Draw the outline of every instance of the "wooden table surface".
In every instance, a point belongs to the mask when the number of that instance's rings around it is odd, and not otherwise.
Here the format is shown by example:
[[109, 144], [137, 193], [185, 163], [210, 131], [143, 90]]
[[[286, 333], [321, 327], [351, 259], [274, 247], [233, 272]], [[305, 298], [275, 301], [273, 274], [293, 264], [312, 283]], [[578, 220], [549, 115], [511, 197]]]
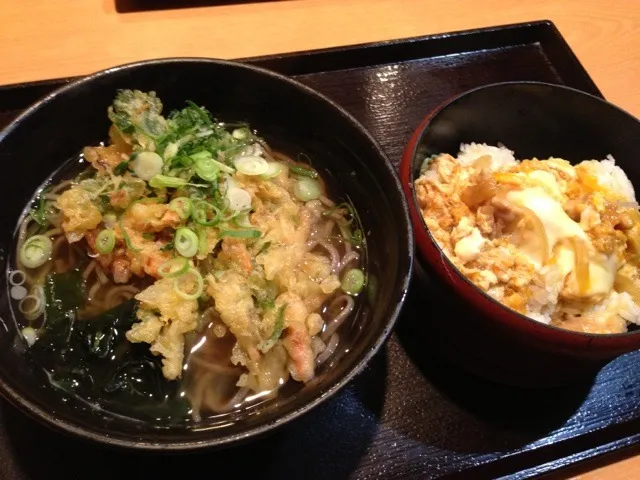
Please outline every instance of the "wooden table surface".
[[[126, 13], [119, 13], [116, 4], [125, 0], [0, 0], [0, 85], [84, 74], [118, 64], [144, 59], [174, 56], [193, 56], [235, 58], [370, 42], [542, 19], [552, 19], [607, 99], [640, 117], [640, 0], [445, 0], [278, 0], [260, 3]], [[586, 463], [552, 478], [609, 479], [640, 479], [640, 449], [631, 450]]]

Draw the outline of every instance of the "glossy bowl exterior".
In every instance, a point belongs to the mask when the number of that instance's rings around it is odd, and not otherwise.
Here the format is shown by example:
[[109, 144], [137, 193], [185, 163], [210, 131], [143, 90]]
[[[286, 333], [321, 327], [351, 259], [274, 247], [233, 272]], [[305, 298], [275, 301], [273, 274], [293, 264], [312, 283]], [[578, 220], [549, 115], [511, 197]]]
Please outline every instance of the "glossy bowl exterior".
[[[481, 357], [494, 367], [506, 360], [503, 347], [522, 353], [521, 358], [514, 361], [511, 373], [515, 375], [518, 368], [539, 361], [544, 357], [556, 359], [555, 363], [560, 369], [568, 364], [599, 364], [620, 354], [640, 348], [640, 332], [611, 335], [582, 334], [542, 324], [503, 306], [478, 288], [454, 267], [441, 250], [427, 228], [417, 203], [413, 185], [419, 174], [421, 160], [427, 155], [446, 152], [455, 156], [461, 143], [473, 142], [494, 145], [500, 142], [515, 152], [517, 158], [546, 158], [553, 156], [565, 158], [574, 163], [590, 158], [602, 159], [611, 153], [636, 187], [640, 185], [640, 121], [604, 100], [570, 88], [535, 82], [509, 82], [481, 87], [465, 93], [447, 102], [429, 114], [415, 131], [404, 153], [400, 170], [401, 182], [409, 202], [421, 266], [435, 283], [448, 286], [474, 309], [459, 320], [457, 341], [462, 348], [473, 348], [480, 352], [474, 361]], [[492, 377], [497, 376], [487, 369], [475, 364], [474, 369]], [[496, 354], [491, 354], [481, 347], [485, 341]]]
[[6, 286], [3, 278], [0, 312], [7, 331], [0, 334], [0, 390], [7, 399], [35, 418], [72, 434], [113, 446], [150, 450], [184, 450], [232, 444], [262, 434], [299, 416], [334, 394], [363, 368], [387, 338], [403, 304], [412, 270], [413, 238], [407, 205], [394, 169], [371, 135], [350, 115], [330, 100], [298, 82], [267, 70], [226, 61], [181, 58], [150, 61], [121, 66], [97, 73], [64, 87], [33, 106], [0, 134], [0, 160], [6, 168], [0, 182], [5, 207], [0, 222], [1, 245], [5, 254], [9, 251], [18, 218], [33, 193], [62, 162], [77, 155], [85, 145], [95, 144], [106, 139], [109, 123], [106, 113], [117, 89], [128, 88], [156, 91], [167, 111], [182, 107], [187, 99], [209, 108], [216, 117], [229, 121], [247, 121], [276, 148], [308, 154], [320, 171], [331, 177], [330, 182], [338, 192], [347, 192], [358, 212], [366, 235], [369, 273], [378, 280], [374, 295], [366, 295], [353, 327], [343, 332], [339, 361], [319, 370], [316, 378], [294, 395], [267, 402], [256, 412], [234, 414], [227, 427], [210, 428], [206, 426], [174, 427], [137, 422], [93, 408], [72, 397], [66, 398], [51, 387], [41, 368], [34, 364], [24, 348], [13, 348], [18, 329], [8, 310]]

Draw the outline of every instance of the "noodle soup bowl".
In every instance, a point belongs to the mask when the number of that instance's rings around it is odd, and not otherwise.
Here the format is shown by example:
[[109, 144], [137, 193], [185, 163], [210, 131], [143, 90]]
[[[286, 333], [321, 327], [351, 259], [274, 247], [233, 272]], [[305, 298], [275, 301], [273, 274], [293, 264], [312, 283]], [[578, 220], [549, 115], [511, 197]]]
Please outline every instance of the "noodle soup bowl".
[[111, 446], [145, 450], [187, 450], [233, 444], [261, 435], [298, 417], [335, 394], [365, 366], [383, 344], [393, 326], [405, 298], [412, 271], [413, 239], [407, 204], [392, 165], [374, 139], [350, 114], [327, 98], [296, 81], [270, 71], [238, 63], [198, 58], [180, 58], [148, 61], [110, 68], [69, 84], [36, 103], [0, 133], [0, 158], [9, 170], [0, 180], [6, 207], [0, 220], [3, 260], [11, 265], [15, 234], [35, 192], [68, 160], [76, 158], [84, 146], [105, 142], [110, 125], [106, 112], [119, 88], [155, 91], [164, 104], [164, 113], [184, 106], [186, 99], [208, 108], [216, 118], [230, 122], [247, 122], [276, 150], [307, 155], [328, 186], [329, 192], [354, 204], [366, 244], [363, 262], [368, 284], [356, 299], [353, 311], [340, 328], [340, 341], [331, 345], [335, 352], [316, 371], [315, 377], [306, 384], [286, 385], [278, 396], [200, 421], [166, 422], [163, 417], [124, 415], [55, 387], [48, 373], [34, 359], [13, 315], [8, 278], [3, 278], [0, 306], [0, 391], [7, 400], [37, 420], [75, 436]]
[[539, 322], [506, 307], [480, 289], [456, 268], [438, 244], [424, 221], [415, 193], [414, 183], [419, 177], [423, 161], [431, 155], [446, 153], [456, 156], [462, 143], [504, 144], [518, 159], [560, 157], [574, 164], [586, 159], [603, 159], [611, 154], [636, 188], [640, 188], [640, 165], [637, 161], [640, 155], [640, 122], [632, 116], [600, 98], [566, 87], [536, 82], [509, 82], [481, 87], [455, 97], [429, 113], [415, 131], [405, 150], [400, 169], [401, 182], [410, 206], [418, 251], [417, 264], [425, 288], [446, 291], [448, 300], [431, 306], [436, 321], [429, 322], [434, 329], [429, 338], [436, 339], [437, 346], [455, 362], [485, 377], [522, 386], [548, 386], [578, 381], [591, 374], [611, 359], [640, 347], [640, 333], [632, 327], [629, 332], [617, 334], [590, 334], [567, 330]]

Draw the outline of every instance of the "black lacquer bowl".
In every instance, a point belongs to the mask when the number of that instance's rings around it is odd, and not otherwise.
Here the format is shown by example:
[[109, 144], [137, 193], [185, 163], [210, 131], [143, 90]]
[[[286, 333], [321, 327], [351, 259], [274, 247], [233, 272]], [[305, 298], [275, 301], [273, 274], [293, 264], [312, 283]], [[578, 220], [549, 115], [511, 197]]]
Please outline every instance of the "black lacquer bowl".
[[423, 221], [414, 192], [414, 181], [418, 178], [421, 164], [426, 156], [441, 153], [457, 154], [461, 143], [503, 144], [515, 152], [517, 158], [539, 158], [560, 157], [575, 163], [587, 159], [603, 159], [610, 154], [625, 172], [637, 191], [640, 186], [640, 121], [607, 101], [568, 87], [538, 82], [506, 82], [476, 88], [449, 100], [429, 113], [414, 133], [405, 151], [400, 169], [401, 182], [410, 203], [418, 252], [417, 259], [428, 276], [428, 281], [443, 287], [468, 308], [460, 310], [449, 310], [449, 315], [459, 317], [457, 322], [439, 322], [440, 332], [448, 346], [445, 353], [472, 371], [495, 380], [525, 387], [548, 386], [582, 381], [585, 375], [591, 375], [606, 362], [617, 356], [640, 348], [640, 332], [637, 328], [622, 334], [595, 334], [579, 333], [540, 323], [501, 305], [467, 279], [445, 256]]
[[62, 163], [78, 154], [82, 147], [106, 140], [109, 124], [106, 111], [118, 89], [127, 88], [156, 91], [167, 111], [182, 107], [187, 99], [207, 107], [218, 118], [228, 121], [247, 121], [275, 147], [288, 152], [303, 152], [316, 161], [314, 165], [326, 174], [337, 191], [348, 195], [358, 211], [366, 237], [371, 288], [367, 290], [362, 309], [342, 336], [339, 352], [318, 374], [314, 381], [290, 395], [283, 395], [246, 414], [241, 412], [231, 416], [227, 426], [208, 428], [206, 424], [173, 426], [134, 421], [90, 406], [53, 388], [42, 369], [32, 361], [27, 348], [15, 348], [18, 328], [8, 309], [6, 278], [1, 280], [0, 315], [6, 328], [0, 330], [0, 392], [11, 402], [40, 421], [81, 437], [110, 445], [149, 450], [184, 450], [232, 444], [262, 434], [299, 416], [334, 394], [363, 368], [387, 338], [401, 309], [411, 276], [413, 253], [413, 240], [407, 204], [393, 167], [373, 138], [355, 119], [335, 103], [303, 85], [273, 72], [232, 62], [187, 58], [148, 61], [117, 67], [91, 75], [58, 90], [30, 108], [0, 134], [0, 161], [5, 166], [0, 182], [4, 205], [0, 223], [0, 244], [6, 261], [19, 217], [34, 192]]

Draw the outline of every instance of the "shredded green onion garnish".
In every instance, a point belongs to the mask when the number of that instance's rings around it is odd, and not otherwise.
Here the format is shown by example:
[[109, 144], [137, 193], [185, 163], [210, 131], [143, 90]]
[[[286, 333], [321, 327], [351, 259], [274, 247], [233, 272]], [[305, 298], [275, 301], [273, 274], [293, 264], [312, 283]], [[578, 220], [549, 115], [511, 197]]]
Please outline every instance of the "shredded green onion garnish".
[[[174, 284], [173, 282], [174, 289], [178, 295], [187, 300], [194, 300], [198, 298], [202, 295], [204, 287], [204, 282], [200, 273], [192, 268], [182, 275], [174, 279]], [[195, 283], [195, 289], [193, 288]]]
[[126, 230], [123, 224], [122, 220], [119, 221], [119, 226], [123, 235], [127, 249], [128, 249], [136, 253], [140, 252], [142, 250], [141, 249], [134, 246], [129, 235]]
[[198, 256], [204, 256], [208, 253], [207, 232], [205, 227], [198, 226], [196, 230], [198, 235]]
[[22, 246], [19, 253], [20, 262], [27, 268], [36, 268], [41, 266], [49, 260], [52, 250], [53, 244], [49, 237], [41, 235], [35, 235], [26, 240]]
[[197, 234], [189, 228], [184, 227], [177, 229], [174, 239], [175, 248], [180, 255], [187, 258], [192, 257], [198, 252], [199, 240]]
[[177, 213], [182, 220], [186, 220], [191, 216], [193, 209], [192, 203], [190, 199], [186, 197], [177, 197], [170, 202], [169, 207]]
[[114, 168], [114, 170], [113, 171], [115, 175], [122, 175], [128, 170], [129, 164], [129, 160], [125, 160], [121, 162]]
[[236, 238], [260, 238], [262, 234], [259, 230], [251, 229], [247, 229], [243, 230], [221, 230], [219, 233], [219, 238], [227, 237]]
[[210, 156], [206, 158], [197, 158], [195, 165], [195, 171], [197, 175], [201, 178], [206, 181], [211, 182], [215, 181], [218, 177], [220, 173], [220, 168]]
[[298, 180], [294, 185], [293, 191], [296, 197], [301, 201], [305, 202], [319, 198], [322, 194], [322, 189], [320, 184], [317, 180], [310, 178], [305, 177]]
[[101, 254], [108, 254], [112, 252], [115, 246], [115, 232], [111, 229], [104, 229], [97, 235], [95, 245], [96, 250]]
[[298, 175], [307, 177], [312, 178], [314, 179], [318, 177], [318, 173], [314, 170], [302, 167], [295, 165], [290, 165], [289, 168], [291, 172]]
[[262, 179], [269, 179], [274, 178], [281, 174], [285, 169], [285, 165], [279, 162], [270, 162], [268, 168], [268, 170], [263, 174], [261, 176]]
[[160, 265], [158, 269], [158, 274], [162, 277], [170, 278], [177, 277], [186, 273], [190, 266], [188, 260], [183, 257], [177, 257], [167, 261]]
[[205, 226], [215, 226], [223, 220], [223, 212], [221, 211], [215, 206], [206, 201], [202, 200], [194, 203], [192, 216], [196, 223]]
[[365, 276], [363, 271], [359, 269], [349, 269], [345, 274], [342, 279], [341, 286], [342, 290], [346, 293], [350, 295], [355, 295], [361, 292], [365, 282]]
[[287, 304], [283, 304], [278, 311], [275, 322], [274, 326], [274, 330], [270, 338], [258, 347], [263, 353], [267, 353], [273, 346], [280, 337], [284, 329], [284, 315]]
[[262, 175], [267, 173], [269, 169], [269, 164], [266, 160], [261, 157], [251, 155], [249, 156], [240, 156], [235, 159], [234, 162], [236, 169], [241, 173], [245, 175], [252, 176]]
[[150, 179], [149, 184], [152, 188], [178, 188], [187, 185], [188, 181], [182, 178], [159, 174], [154, 176]]

